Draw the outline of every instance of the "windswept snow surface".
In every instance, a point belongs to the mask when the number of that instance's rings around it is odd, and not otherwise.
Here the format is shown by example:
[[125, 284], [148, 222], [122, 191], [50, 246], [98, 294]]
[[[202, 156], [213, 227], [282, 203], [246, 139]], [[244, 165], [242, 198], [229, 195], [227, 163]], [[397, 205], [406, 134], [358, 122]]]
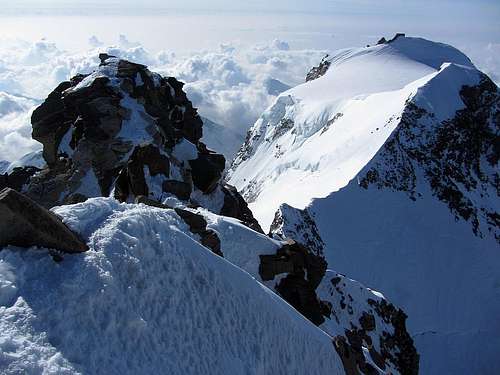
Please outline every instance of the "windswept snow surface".
[[136, 374], [140, 373], [201, 374], [342, 374], [343, 369], [329, 336], [313, 325], [277, 296], [245, 272], [196, 243], [187, 227], [173, 210], [163, 210], [142, 205], [120, 204], [110, 198], [94, 198], [80, 204], [55, 208], [66, 224], [81, 234], [91, 248], [86, 253], [64, 257], [63, 262], [55, 263], [44, 249], [5, 248], [0, 253], [0, 372], [7, 374], [77, 374]]
[[457, 94], [448, 96], [440, 93], [450, 92], [464, 84], [477, 83], [479, 78], [476, 69], [465, 55], [452, 47], [418, 38], [399, 38], [392, 43], [363, 48], [341, 50], [333, 55], [331, 66], [324, 76], [296, 87], [282, 94], [270, 108], [263, 114], [250, 131], [250, 147], [248, 152], [240, 153], [229, 175], [229, 182], [244, 193], [254, 214], [264, 228], [268, 229], [281, 202], [299, 208], [307, 207], [312, 198], [323, 197], [345, 186], [373, 157], [397, 126], [406, 101], [414, 98], [419, 91], [418, 102], [433, 103], [436, 98], [442, 110], [437, 115], [445, 117], [463, 106]]

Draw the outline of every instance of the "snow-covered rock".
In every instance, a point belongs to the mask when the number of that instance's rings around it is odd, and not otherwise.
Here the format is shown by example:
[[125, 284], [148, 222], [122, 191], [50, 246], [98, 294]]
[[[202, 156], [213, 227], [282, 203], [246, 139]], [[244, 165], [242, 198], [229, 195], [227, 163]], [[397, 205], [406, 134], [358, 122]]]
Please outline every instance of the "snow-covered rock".
[[46, 207], [69, 203], [81, 202], [90, 197], [113, 196], [123, 202], [132, 202], [137, 196], [145, 196], [160, 202], [172, 196], [196, 204], [221, 201], [217, 211], [213, 203], [214, 212], [235, 216], [254, 228], [258, 228], [258, 224], [237, 192], [233, 192], [222, 180], [225, 164], [224, 156], [211, 151], [201, 142], [203, 122], [183, 90], [183, 84], [172, 77], [166, 78], [148, 70], [146, 66], [102, 54], [100, 66], [90, 74], [74, 76], [71, 80], [61, 83], [32, 114], [33, 138], [43, 144], [43, 161], [39, 161], [40, 154], [32, 154], [11, 165], [10, 173], [16, 166], [29, 165], [44, 169], [23, 169], [23, 178], [27, 171], [34, 172], [22, 181], [14, 185], [12, 175], [6, 176], [4, 185], [23, 191], [34, 200]]
[[[500, 94], [495, 84], [475, 67], [464, 54], [452, 47], [418, 38], [399, 37], [391, 41], [371, 47], [342, 50], [329, 54], [327, 68], [315, 79], [282, 93], [251, 129], [229, 172], [229, 182], [240, 190], [265, 231], [269, 228], [275, 216], [283, 216], [283, 209], [275, 213], [282, 204], [306, 210], [308, 217], [313, 219], [315, 230], [324, 244], [324, 253], [328, 266], [382, 292], [409, 315], [408, 325], [421, 357], [421, 372], [425, 374], [458, 373], [494, 373], [500, 364], [496, 351], [500, 344], [500, 326], [490, 319], [500, 314], [499, 269], [500, 211], [498, 135], [500, 131]], [[312, 228], [311, 223], [297, 224], [298, 215], [292, 208], [288, 219], [281, 218], [285, 228]], [[310, 238], [318, 237], [309, 229], [305, 229]]]

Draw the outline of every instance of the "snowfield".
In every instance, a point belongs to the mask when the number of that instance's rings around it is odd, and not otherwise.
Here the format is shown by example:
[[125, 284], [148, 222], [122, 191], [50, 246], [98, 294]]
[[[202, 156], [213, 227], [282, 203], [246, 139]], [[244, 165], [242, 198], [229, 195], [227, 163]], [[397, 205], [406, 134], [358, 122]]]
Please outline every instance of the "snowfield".
[[343, 369], [329, 336], [304, 318], [285, 302], [245, 272], [201, 246], [193, 239], [186, 225], [172, 210], [157, 209], [142, 205], [120, 204], [110, 198], [95, 198], [81, 204], [53, 209], [72, 228], [79, 232], [87, 241], [91, 251], [73, 256], [65, 256], [62, 262], [56, 264], [44, 249], [5, 248], [0, 253], [0, 372], [7, 374], [126, 374], [149, 373], [194, 374], [342, 374]]

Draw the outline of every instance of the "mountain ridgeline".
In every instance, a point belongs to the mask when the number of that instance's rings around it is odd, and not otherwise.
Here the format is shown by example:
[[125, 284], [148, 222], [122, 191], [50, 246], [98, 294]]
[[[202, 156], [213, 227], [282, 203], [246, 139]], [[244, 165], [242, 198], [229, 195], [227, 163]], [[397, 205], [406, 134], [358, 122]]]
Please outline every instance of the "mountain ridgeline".
[[[408, 314], [408, 328], [420, 355], [420, 371], [426, 374], [457, 373], [494, 373], [498, 362], [495, 348], [499, 347], [500, 327], [487, 318], [500, 314], [498, 268], [500, 264], [500, 178], [498, 165], [500, 153], [500, 92], [495, 83], [476, 68], [467, 56], [451, 46], [422, 39], [400, 35], [388, 41], [382, 39], [377, 45], [331, 52], [307, 77], [307, 82], [280, 95], [249, 131], [245, 143], [234, 160], [227, 179], [241, 191], [264, 230], [283, 232], [282, 226], [321, 250], [329, 266], [381, 291]], [[478, 350], [473, 343], [489, 343]]]

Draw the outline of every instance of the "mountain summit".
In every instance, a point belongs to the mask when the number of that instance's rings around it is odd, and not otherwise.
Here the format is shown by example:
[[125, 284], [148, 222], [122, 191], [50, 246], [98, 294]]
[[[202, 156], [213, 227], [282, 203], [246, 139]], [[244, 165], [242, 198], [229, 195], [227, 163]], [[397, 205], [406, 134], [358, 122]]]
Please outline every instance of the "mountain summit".
[[296, 232], [322, 246], [328, 265], [386, 294], [409, 314], [409, 328], [421, 357], [421, 373], [494, 373], [500, 328], [491, 318], [500, 314], [499, 292], [500, 192], [498, 166], [500, 151], [500, 97], [498, 87], [472, 64], [468, 57], [453, 47], [419, 38], [399, 36], [388, 42], [384, 40], [375, 46], [342, 50], [330, 53], [308, 76], [307, 82], [281, 94], [252, 127], [228, 174], [230, 183], [240, 190], [265, 230]]

